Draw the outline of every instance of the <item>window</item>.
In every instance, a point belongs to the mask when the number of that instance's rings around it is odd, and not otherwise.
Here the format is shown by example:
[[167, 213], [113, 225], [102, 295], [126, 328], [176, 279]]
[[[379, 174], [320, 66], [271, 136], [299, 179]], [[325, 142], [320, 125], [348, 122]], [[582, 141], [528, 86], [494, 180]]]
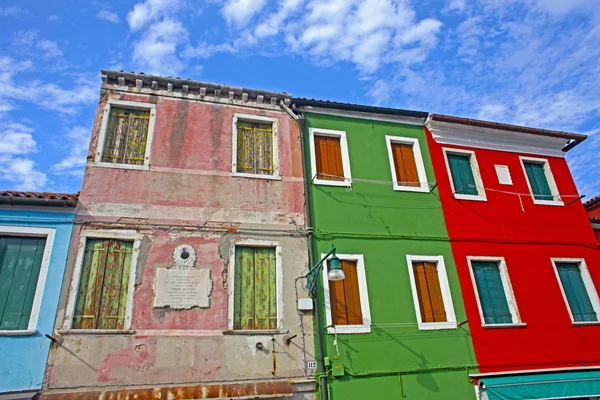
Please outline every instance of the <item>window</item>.
[[[329, 281], [327, 277], [328, 266], [323, 268], [323, 276], [327, 326], [328, 333], [369, 333], [371, 330], [370, 326], [371, 320], [363, 256], [361, 255], [351, 255], [337, 254], [340, 260], [340, 264], [345, 274], [345, 279], [340, 281]], [[326, 255], [322, 253], [322, 258]]]
[[155, 122], [155, 104], [141, 103], [111, 100], [105, 107], [100, 136], [98, 142], [98, 148], [94, 165], [133, 169], [148, 169], [149, 165], [150, 150]]
[[233, 122], [233, 147], [232, 172], [234, 176], [240, 176], [262, 178], [268, 178], [279, 177], [278, 160], [277, 129], [277, 119], [267, 117], [239, 114], [235, 114]]
[[42, 263], [42, 258], [44, 253], [46, 238], [36, 237], [0, 236], [0, 330], [28, 330], [32, 307]]
[[409, 191], [428, 192], [429, 188], [420, 149], [418, 140], [410, 138], [386, 136], [386, 139], [392, 174], [394, 190], [403, 191]]
[[485, 201], [486, 197], [477, 162], [473, 151], [455, 149], [444, 149], [444, 153], [449, 174], [451, 186], [455, 198], [460, 199]]
[[8, 226], [0, 226], [0, 335], [31, 335], [35, 334], [45, 286], [53, 244], [55, 229]]
[[528, 186], [533, 198], [535, 204], [556, 205], [563, 205], [547, 160], [543, 159], [520, 157], [527, 180]]
[[311, 158], [312, 176], [316, 184], [339, 186], [351, 186], [351, 179], [349, 158], [345, 132], [322, 129], [309, 128]]
[[487, 257], [468, 257], [470, 269], [481, 318], [483, 325], [522, 325], [519, 316], [513, 292], [511, 287], [505, 262], [503, 258]]
[[447, 276], [444, 261], [442, 256], [427, 256], [407, 255], [409, 274], [419, 329], [423, 330], [442, 329], [454, 329], [457, 325]]
[[80, 243], [80, 250], [77, 256], [67, 307], [67, 313], [64, 324], [64, 329], [90, 330], [129, 330], [131, 325], [131, 313], [133, 305], [133, 300], [135, 280], [135, 272], [141, 236], [134, 231], [126, 230], [113, 231], [107, 230], [96, 230], [92, 231], [82, 231]]
[[584, 260], [580, 259], [554, 259], [552, 260], [562, 293], [566, 303], [571, 319], [575, 323], [593, 323], [598, 322], [598, 317], [600, 310], [600, 301], [594, 285]]
[[231, 277], [229, 299], [229, 326], [231, 330], [254, 331], [277, 330], [282, 328], [281, 311], [282, 304], [280, 299], [282, 282], [281, 275], [282, 271], [281, 248], [277, 242], [249, 240], [244, 242], [239, 242], [232, 246], [230, 257], [230, 267], [229, 272]]

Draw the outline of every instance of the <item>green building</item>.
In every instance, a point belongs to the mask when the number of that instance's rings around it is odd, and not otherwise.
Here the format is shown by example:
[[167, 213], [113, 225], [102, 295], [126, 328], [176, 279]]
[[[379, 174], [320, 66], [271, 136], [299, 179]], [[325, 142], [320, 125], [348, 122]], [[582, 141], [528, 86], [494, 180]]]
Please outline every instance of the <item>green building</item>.
[[310, 217], [313, 230], [314, 249], [313, 262], [317, 262], [335, 246], [346, 279], [329, 282], [326, 267], [317, 280], [320, 330], [316, 333], [322, 337], [328, 399], [372, 399], [475, 399], [475, 390], [467, 375], [476, 371], [476, 363], [458, 281], [423, 125], [428, 113], [300, 99], [294, 99], [294, 108], [303, 120]]

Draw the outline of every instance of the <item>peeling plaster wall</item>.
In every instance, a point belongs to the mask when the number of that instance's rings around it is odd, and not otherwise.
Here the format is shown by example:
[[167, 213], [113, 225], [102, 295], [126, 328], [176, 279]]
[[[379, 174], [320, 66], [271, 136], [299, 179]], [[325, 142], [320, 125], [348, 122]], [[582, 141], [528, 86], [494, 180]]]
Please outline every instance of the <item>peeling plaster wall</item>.
[[[308, 297], [301, 282], [295, 279], [308, 271], [307, 245], [304, 233], [304, 204], [299, 133], [296, 123], [285, 113], [272, 106], [268, 109], [222, 105], [169, 98], [118, 94], [110, 91], [101, 97], [93, 131], [87, 165], [61, 298], [56, 327], [62, 328], [82, 229], [133, 229], [142, 235], [137, 267], [131, 329], [136, 333], [106, 334], [59, 333], [61, 344], [52, 346], [46, 376], [45, 389], [89, 388], [99, 387], [244, 381], [286, 378], [303, 380], [314, 372], [305, 370], [306, 360], [314, 360], [312, 314], [297, 311], [297, 295]], [[237, 241], [247, 239], [278, 241], [282, 249], [283, 279], [283, 330], [276, 334], [233, 334], [228, 331], [228, 265], [231, 246]], [[155, 102], [157, 114], [148, 172], [92, 166], [104, 107], [108, 97], [130, 101]], [[235, 112], [278, 118], [279, 140], [280, 180], [231, 177], [232, 118]], [[184, 244], [192, 246], [197, 254], [196, 269], [210, 269], [213, 286], [209, 307], [180, 310], [153, 307], [154, 290], [153, 285], [157, 268], [173, 266], [173, 249]], [[282, 338], [287, 333], [298, 336], [287, 346]], [[257, 350], [256, 343], [263, 342], [263, 350]]]

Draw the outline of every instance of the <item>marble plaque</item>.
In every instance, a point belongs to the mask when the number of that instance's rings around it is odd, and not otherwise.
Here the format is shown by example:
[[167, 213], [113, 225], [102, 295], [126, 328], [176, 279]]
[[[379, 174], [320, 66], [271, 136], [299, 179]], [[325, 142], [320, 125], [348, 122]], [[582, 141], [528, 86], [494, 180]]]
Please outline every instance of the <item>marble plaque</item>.
[[155, 295], [154, 300], [154, 307], [168, 307], [176, 309], [188, 309], [194, 307], [209, 308], [209, 299], [212, 283], [209, 269], [193, 270], [189, 270], [158, 268], [156, 271], [156, 276], [154, 288]]

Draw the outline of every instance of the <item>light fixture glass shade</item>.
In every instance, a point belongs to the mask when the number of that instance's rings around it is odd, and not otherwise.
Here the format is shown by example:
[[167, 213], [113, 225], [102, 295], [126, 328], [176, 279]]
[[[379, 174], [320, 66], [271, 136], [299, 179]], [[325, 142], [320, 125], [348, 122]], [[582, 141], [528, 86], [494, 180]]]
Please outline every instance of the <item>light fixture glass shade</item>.
[[345, 274], [340, 266], [340, 262], [339, 258], [335, 255], [335, 251], [332, 257], [329, 262], [328, 280], [333, 281], [343, 280], [345, 278]]
[[331, 281], [337, 281], [345, 279], [345, 275], [342, 269], [331, 269], [328, 273], [328, 280]]

